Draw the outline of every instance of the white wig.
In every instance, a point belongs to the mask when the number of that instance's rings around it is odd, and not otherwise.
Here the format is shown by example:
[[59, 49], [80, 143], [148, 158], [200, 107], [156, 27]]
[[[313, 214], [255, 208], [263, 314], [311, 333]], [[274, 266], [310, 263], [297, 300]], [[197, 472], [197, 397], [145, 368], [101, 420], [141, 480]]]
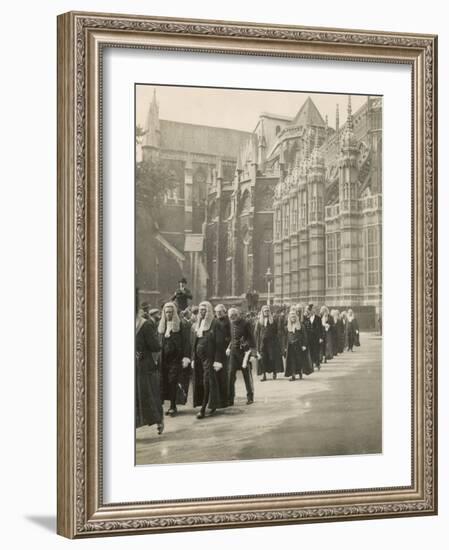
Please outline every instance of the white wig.
[[172, 332], [179, 332], [181, 323], [176, 305], [174, 302], [168, 302], [164, 304], [162, 309], [162, 313], [160, 321], [158, 326], [158, 330], [159, 334], [165, 334], [166, 330], [166, 325], [167, 321], [166, 316], [166, 307], [172, 307], [174, 312], [173, 311], [173, 316], [172, 321], [173, 327]]
[[[211, 303], [207, 301], [204, 301], [199, 304], [199, 310], [202, 307], [206, 307], [206, 313], [202, 330], [205, 331], [209, 330], [211, 325], [214, 318], [214, 314], [213, 307]], [[198, 315], [193, 328], [195, 331], [198, 330], [203, 319], [202, 320], [199, 314]]]
[[[289, 312], [288, 317], [287, 324], [287, 328], [288, 332], [294, 332], [295, 330], [299, 330], [301, 327], [301, 323], [300, 318], [298, 314], [297, 309], [296, 307], [292, 307]], [[296, 316], [296, 322], [293, 323], [290, 317], [292, 313]]]
[[258, 322], [261, 324], [265, 323], [264, 322], [264, 317], [263, 313], [264, 309], [268, 309], [269, 314], [268, 316], [268, 320], [269, 324], [273, 323], [273, 316], [270, 307], [267, 305], [263, 305], [260, 310], [258, 318]]

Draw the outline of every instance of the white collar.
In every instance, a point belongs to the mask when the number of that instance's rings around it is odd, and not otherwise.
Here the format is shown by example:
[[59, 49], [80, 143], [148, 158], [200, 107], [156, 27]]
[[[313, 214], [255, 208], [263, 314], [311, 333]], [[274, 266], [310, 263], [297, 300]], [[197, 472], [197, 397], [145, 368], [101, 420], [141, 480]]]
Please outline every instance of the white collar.
[[166, 328], [164, 336], [168, 338], [173, 330], [173, 321], [167, 321], [166, 324]]

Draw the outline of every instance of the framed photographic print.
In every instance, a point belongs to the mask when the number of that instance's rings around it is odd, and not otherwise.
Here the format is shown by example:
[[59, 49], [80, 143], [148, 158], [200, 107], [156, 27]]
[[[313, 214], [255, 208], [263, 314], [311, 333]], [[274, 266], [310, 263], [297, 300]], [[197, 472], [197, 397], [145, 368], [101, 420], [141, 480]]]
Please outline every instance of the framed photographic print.
[[58, 533], [71, 538], [110, 535], [436, 514], [437, 510], [436, 255], [437, 36], [70, 12], [58, 17]]

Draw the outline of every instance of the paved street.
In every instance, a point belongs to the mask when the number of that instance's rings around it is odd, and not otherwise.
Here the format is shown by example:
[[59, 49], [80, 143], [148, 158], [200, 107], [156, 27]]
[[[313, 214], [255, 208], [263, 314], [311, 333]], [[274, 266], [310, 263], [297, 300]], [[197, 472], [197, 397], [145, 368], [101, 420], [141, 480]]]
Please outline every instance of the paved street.
[[338, 356], [308, 377], [292, 382], [281, 374], [276, 381], [269, 379], [262, 383], [255, 375], [255, 402], [251, 406], [246, 405], [246, 395], [241, 373], [237, 377], [235, 406], [218, 412], [212, 417], [199, 420], [194, 416], [199, 409], [193, 409], [190, 402], [184, 407], [178, 407], [179, 413], [175, 418], [166, 417], [165, 431], [161, 436], [157, 435], [155, 426], [138, 428], [136, 438], [136, 464], [143, 464], [240, 460], [249, 459], [337, 455], [344, 454], [378, 453], [382, 451], [381, 382], [381, 359], [382, 339], [377, 334], [361, 334], [361, 347]]

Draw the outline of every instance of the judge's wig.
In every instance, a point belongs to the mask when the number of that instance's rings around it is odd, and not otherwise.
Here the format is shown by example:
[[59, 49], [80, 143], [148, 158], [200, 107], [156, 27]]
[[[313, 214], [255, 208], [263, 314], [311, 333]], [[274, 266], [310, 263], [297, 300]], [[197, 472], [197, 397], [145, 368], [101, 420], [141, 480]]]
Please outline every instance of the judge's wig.
[[[202, 307], [206, 307], [206, 313], [203, 326], [203, 331], [209, 330], [211, 325], [214, 318], [214, 314], [213, 307], [211, 303], [207, 301], [204, 301], [199, 304], [199, 311]], [[198, 330], [200, 326], [202, 320], [198, 312], [198, 316], [195, 322], [194, 326], [194, 330]]]
[[321, 316], [328, 315], [329, 313], [329, 308], [328, 310], [327, 306], [323, 305], [320, 309], [320, 314]]
[[162, 313], [160, 321], [158, 326], [158, 330], [159, 334], [165, 334], [166, 330], [167, 317], [166, 316], [166, 310], [169, 306], [173, 308], [173, 316], [172, 320], [173, 326], [173, 332], [179, 332], [181, 323], [176, 305], [174, 302], [168, 302], [164, 304], [162, 309]]
[[[301, 327], [301, 323], [299, 315], [297, 309], [297, 307], [291, 307], [288, 315], [287, 326], [287, 330], [290, 332], [294, 332], [295, 330], [299, 330]], [[294, 322], [291, 318], [293, 314], [294, 315], [296, 319]]]
[[270, 308], [269, 305], [263, 305], [260, 310], [258, 318], [258, 322], [261, 324], [265, 323], [264, 322], [264, 316], [263, 314], [265, 310], [268, 310], [269, 314], [268, 315], [268, 320], [269, 324], [273, 323], [273, 316]]

